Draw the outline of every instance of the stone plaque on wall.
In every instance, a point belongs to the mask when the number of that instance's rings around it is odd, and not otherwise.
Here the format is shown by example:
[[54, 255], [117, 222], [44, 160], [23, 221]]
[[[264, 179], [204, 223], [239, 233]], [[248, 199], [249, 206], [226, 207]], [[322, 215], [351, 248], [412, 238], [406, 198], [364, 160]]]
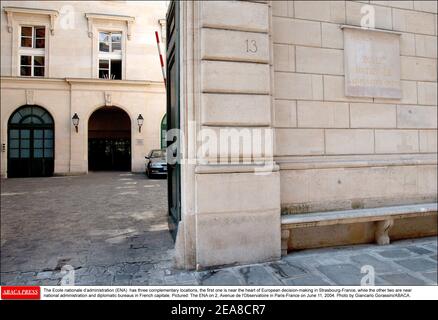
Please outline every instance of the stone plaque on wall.
[[369, 97], [397, 99], [401, 99], [400, 68], [400, 36], [398, 33], [373, 30], [344, 26], [344, 52], [345, 74], [345, 95], [355, 97]]

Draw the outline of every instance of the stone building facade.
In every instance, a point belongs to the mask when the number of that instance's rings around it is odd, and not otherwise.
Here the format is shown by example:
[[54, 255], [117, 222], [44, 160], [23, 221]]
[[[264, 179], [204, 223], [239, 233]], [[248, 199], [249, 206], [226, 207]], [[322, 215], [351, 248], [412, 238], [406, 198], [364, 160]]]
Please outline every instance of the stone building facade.
[[[176, 243], [179, 264], [188, 268], [256, 262], [277, 259], [283, 254], [297, 249], [334, 245], [373, 242], [384, 244], [390, 240], [436, 234], [437, 168], [437, 7], [434, 1], [206, 1], [208, 2], [180, 2], [180, 86], [181, 126], [185, 134], [182, 149], [184, 160], [195, 158], [197, 162], [182, 164], [182, 216]], [[202, 144], [199, 133], [206, 130], [217, 132], [224, 128], [272, 130], [273, 134], [272, 158], [266, 153], [255, 155], [241, 150], [234, 154], [230, 152], [226, 163], [216, 163], [217, 153], [195, 154]], [[255, 174], [261, 161], [271, 166], [268, 174]]]
[[[167, 27], [176, 39], [178, 63], [175, 81], [167, 89], [179, 103], [180, 151], [180, 188], [168, 189], [180, 195], [171, 198], [181, 210], [176, 237], [176, 261], [180, 267], [201, 269], [215, 266], [250, 263], [279, 259], [282, 254], [298, 249], [344, 244], [375, 242], [385, 244], [395, 239], [437, 234], [437, 9], [435, 1], [179, 1], [176, 24]], [[130, 171], [142, 171], [147, 150], [159, 147], [161, 122], [166, 111], [165, 92], [153, 32], [162, 29], [159, 20], [165, 18], [166, 8], [160, 2], [76, 2], [70, 7], [63, 2], [3, 1], [1, 17], [2, 53], [1, 76], [1, 174], [7, 176], [11, 158], [23, 158], [23, 165], [30, 171], [26, 156], [32, 152], [50, 160], [33, 164], [50, 172], [51, 158], [55, 175], [88, 172], [91, 153], [98, 164], [100, 158], [90, 151], [91, 139], [100, 140], [102, 132], [111, 131], [131, 147]], [[206, 135], [222, 141], [237, 139], [237, 149], [204, 148]], [[92, 121], [101, 111], [105, 111], [100, 123]], [[140, 113], [145, 121], [140, 131], [137, 120]], [[114, 118], [120, 119], [109, 127], [103, 124]], [[80, 119], [77, 129], [73, 124], [75, 114]]]
[[[135, 172], [144, 171], [144, 157], [150, 150], [161, 147], [161, 124], [166, 112], [165, 91], [155, 35], [155, 30], [159, 32], [162, 41], [165, 37], [164, 23], [166, 12], [166, 2], [145, 2], [133, 3], [126, 1], [83, 1], [74, 2], [52, 1], [2, 1], [1, 8], [1, 177], [86, 173], [90, 169], [103, 169], [130, 170]], [[76, 113], [79, 120], [77, 131], [72, 119]], [[108, 167], [100, 168], [98, 163], [111, 162]], [[139, 131], [139, 114], [144, 120]], [[47, 121], [38, 116], [47, 117]]]

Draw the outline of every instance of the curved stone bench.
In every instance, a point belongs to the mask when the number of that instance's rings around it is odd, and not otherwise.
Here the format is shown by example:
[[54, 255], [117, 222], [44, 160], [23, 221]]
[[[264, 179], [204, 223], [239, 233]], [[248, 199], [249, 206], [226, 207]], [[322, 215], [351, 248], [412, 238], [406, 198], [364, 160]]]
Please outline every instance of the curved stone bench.
[[292, 229], [297, 228], [314, 227], [353, 223], [368, 222], [372, 221], [376, 222], [375, 240], [377, 244], [381, 245], [390, 244], [390, 239], [388, 233], [394, 223], [394, 219], [400, 219], [416, 217], [421, 217], [436, 214], [437, 210], [437, 203], [429, 203], [427, 204], [421, 204], [385, 207], [350, 210], [341, 211], [321, 212], [303, 214], [283, 215], [281, 218], [281, 246], [282, 256], [287, 255], [288, 245], [288, 240]]

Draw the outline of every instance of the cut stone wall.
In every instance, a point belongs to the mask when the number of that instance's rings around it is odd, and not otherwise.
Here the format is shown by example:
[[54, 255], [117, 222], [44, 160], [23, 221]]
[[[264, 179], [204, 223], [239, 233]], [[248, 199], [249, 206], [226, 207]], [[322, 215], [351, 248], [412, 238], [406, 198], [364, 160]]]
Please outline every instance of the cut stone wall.
[[[200, 149], [202, 141], [196, 138], [201, 131], [215, 133], [219, 139], [225, 130], [237, 132], [241, 130], [248, 132], [255, 129], [266, 129], [271, 127], [272, 91], [272, 58], [270, 6], [268, 2], [232, 1], [200, 1], [196, 2], [180, 2], [182, 13], [183, 53], [182, 80], [186, 82], [182, 96], [187, 116], [184, 120], [189, 143], [186, 154]], [[217, 266], [249, 263], [280, 259], [280, 179], [278, 168], [260, 175], [256, 174], [257, 166], [254, 162], [252, 150], [213, 150], [208, 154], [197, 154], [197, 162], [195, 166], [188, 164], [182, 166], [183, 182], [182, 219], [176, 242], [177, 254], [177, 264], [189, 268], [203, 269]], [[187, 124], [190, 120], [196, 122], [195, 132], [189, 130]], [[226, 162], [217, 163], [217, 156], [226, 156]], [[257, 160], [264, 161], [266, 154], [261, 152]], [[191, 149], [191, 142], [196, 148]]]
[[[436, 176], [437, 96], [437, 7], [434, 1], [273, 1], [274, 83], [273, 124], [275, 128], [275, 156], [281, 167], [281, 197], [282, 209], [285, 213], [296, 207], [309, 212], [316, 210], [351, 209], [354, 202], [361, 201], [370, 206], [375, 205], [402, 204], [411, 201], [436, 201], [436, 180], [427, 177]], [[400, 33], [400, 53], [401, 99], [390, 99], [375, 97], [350, 97], [345, 95], [344, 44], [342, 25], [360, 26], [362, 14], [360, 10], [365, 5], [372, 5], [375, 11], [375, 28], [384, 31]], [[337, 162], [336, 157], [342, 156], [343, 161], [354, 161], [358, 154], [366, 164], [358, 168], [325, 168], [326, 161]], [[312, 162], [312, 169], [292, 169], [298, 157], [300, 163]], [[386, 162], [373, 165], [373, 159], [391, 155]], [[409, 168], [400, 162], [402, 155], [410, 158]], [[430, 158], [427, 163], [422, 162], [423, 156]]]

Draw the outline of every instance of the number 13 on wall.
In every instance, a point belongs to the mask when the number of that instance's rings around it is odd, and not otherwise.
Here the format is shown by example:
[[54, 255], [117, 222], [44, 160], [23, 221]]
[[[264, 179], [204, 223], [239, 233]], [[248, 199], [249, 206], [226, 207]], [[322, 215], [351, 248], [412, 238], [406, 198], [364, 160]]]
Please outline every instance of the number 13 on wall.
[[251, 40], [247, 39], [246, 41], [245, 39], [246, 47], [246, 52], [251, 53], [256, 53], [258, 48], [257, 49], [257, 44], [255, 40]]

